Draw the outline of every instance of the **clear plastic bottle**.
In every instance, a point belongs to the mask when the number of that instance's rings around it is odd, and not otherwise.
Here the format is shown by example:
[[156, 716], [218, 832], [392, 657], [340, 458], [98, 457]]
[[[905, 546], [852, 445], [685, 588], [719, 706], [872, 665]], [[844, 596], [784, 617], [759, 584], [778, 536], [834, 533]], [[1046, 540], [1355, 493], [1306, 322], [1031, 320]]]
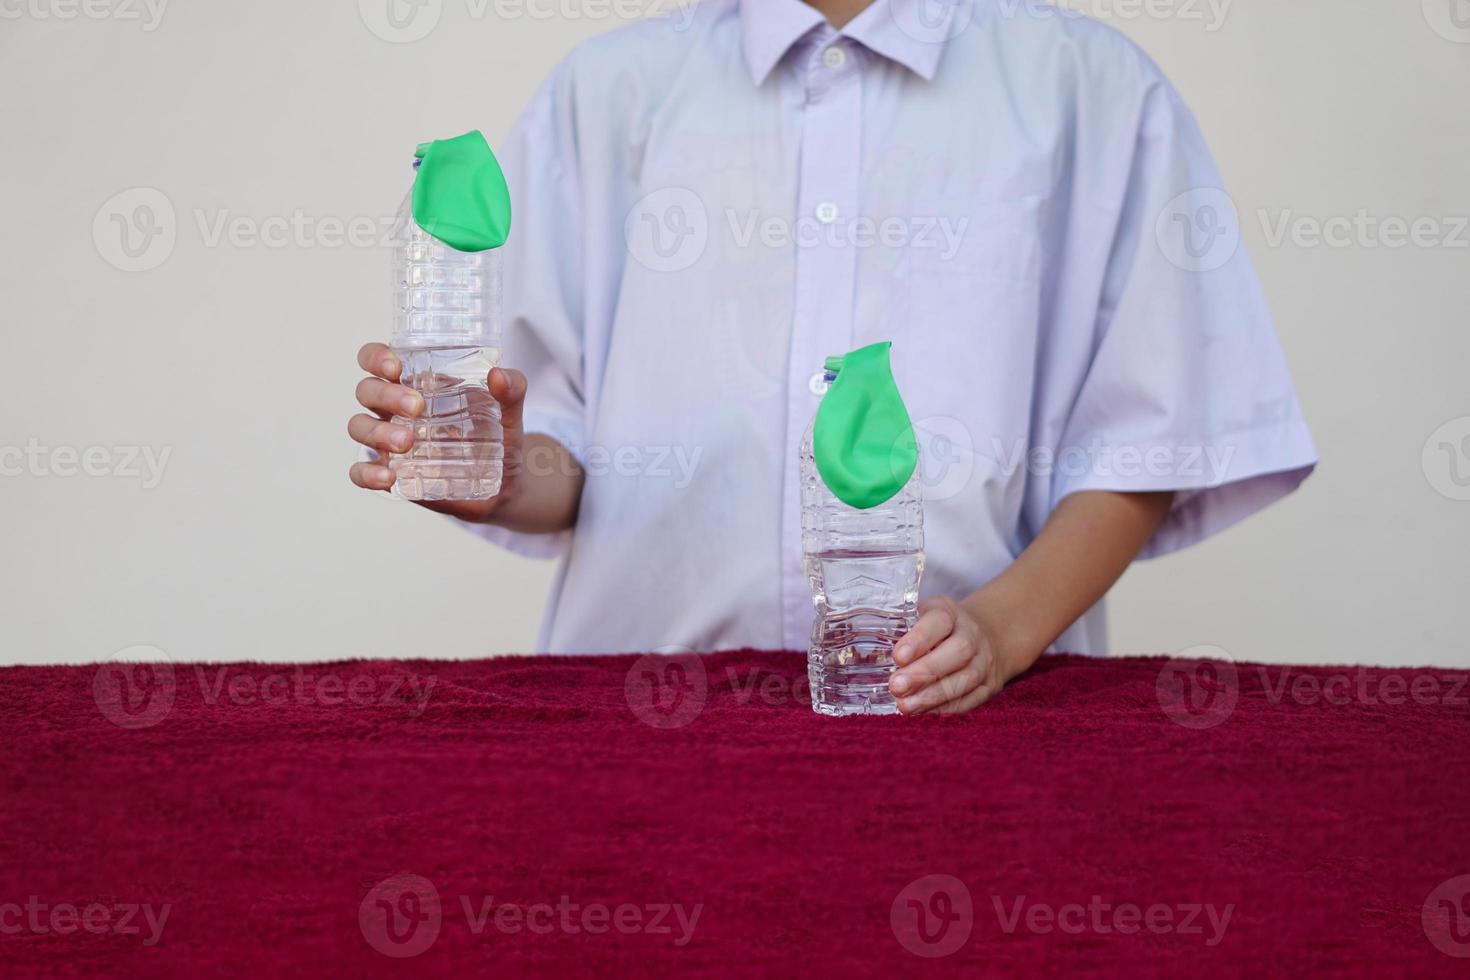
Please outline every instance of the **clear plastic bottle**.
[[395, 309], [390, 345], [403, 366], [402, 383], [423, 394], [426, 412], [419, 418], [394, 417], [393, 422], [412, 428], [415, 442], [408, 453], [390, 455], [389, 464], [396, 476], [393, 492], [409, 500], [483, 500], [498, 494], [503, 474], [503, 445], [500, 407], [488, 391], [487, 374], [500, 360], [501, 260], [498, 248], [472, 253], [459, 251], [430, 236], [414, 222], [410, 194], [399, 208], [390, 238]]
[[[896, 714], [899, 708], [887, 685], [894, 668], [892, 647], [916, 623], [918, 590], [924, 566], [921, 468], [917, 465], [902, 489], [882, 504], [866, 509], [854, 508], [836, 498], [818, 473], [813, 450], [814, 421], [807, 426], [800, 452], [800, 466], [804, 565], [816, 611], [808, 654], [808, 670], [813, 710], [825, 715]], [[829, 384], [837, 377], [830, 369], [823, 377]]]

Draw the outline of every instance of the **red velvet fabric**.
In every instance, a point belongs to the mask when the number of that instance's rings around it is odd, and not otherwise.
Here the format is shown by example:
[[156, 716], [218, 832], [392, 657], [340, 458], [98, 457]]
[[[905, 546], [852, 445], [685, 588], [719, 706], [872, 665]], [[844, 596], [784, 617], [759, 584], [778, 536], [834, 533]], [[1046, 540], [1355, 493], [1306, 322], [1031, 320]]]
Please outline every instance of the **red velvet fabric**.
[[1470, 961], [1470, 822], [1470, 695], [1463, 672], [1170, 665], [1159, 659], [1051, 657], [985, 708], [963, 718], [823, 718], [809, 711], [800, 654], [743, 652], [669, 661], [616, 657], [377, 662], [292, 666], [53, 667], [0, 669], [0, 973], [28, 975], [722, 975], [1013, 975], [1067, 971], [1231, 975], [1309, 971], [1462, 977]]

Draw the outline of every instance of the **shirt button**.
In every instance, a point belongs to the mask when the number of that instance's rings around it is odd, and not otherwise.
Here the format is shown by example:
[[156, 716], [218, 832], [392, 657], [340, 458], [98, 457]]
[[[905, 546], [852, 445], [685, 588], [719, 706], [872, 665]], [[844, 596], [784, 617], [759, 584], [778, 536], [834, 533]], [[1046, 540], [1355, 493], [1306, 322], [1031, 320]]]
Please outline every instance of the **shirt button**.
[[835, 70], [841, 69], [845, 65], [847, 58], [845, 50], [840, 47], [834, 45], [825, 49], [822, 56], [823, 63], [830, 69]]
[[836, 204], [832, 202], [820, 202], [815, 209], [815, 215], [818, 221], [824, 224], [831, 224], [837, 220], [838, 214], [838, 208]]
[[821, 396], [826, 392], [828, 385], [825, 379], [824, 372], [820, 371], [811, 376], [809, 380], [809, 389], [813, 395]]

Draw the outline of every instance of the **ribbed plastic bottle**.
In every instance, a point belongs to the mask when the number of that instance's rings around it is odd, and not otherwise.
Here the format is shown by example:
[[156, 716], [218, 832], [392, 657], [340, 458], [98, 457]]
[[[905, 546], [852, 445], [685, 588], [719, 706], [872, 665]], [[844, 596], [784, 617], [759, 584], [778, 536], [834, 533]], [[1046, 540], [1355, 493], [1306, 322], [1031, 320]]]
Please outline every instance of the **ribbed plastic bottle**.
[[[808, 670], [813, 710], [825, 715], [896, 714], [899, 708], [887, 685], [894, 669], [893, 646], [916, 623], [918, 592], [924, 565], [921, 473], [915, 444], [912, 473], [887, 499], [868, 507], [856, 507], [838, 498], [821, 474], [814, 449], [815, 416], [805, 433], [800, 452], [803, 562], [815, 609], [808, 656]], [[841, 369], [842, 358], [828, 358], [824, 378], [830, 386], [824, 399], [831, 397], [831, 385]]]
[[[415, 221], [411, 190], [397, 213], [390, 238], [395, 313], [390, 345], [403, 367], [401, 383], [423, 394], [425, 413], [419, 418], [394, 417], [393, 422], [412, 428], [415, 442], [408, 453], [390, 455], [389, 465], [396, 475], [393, 492], [409, 500], [484, 500], [495, 496], [501, 488], [504, 455], [500, 407], [487, 388], [487, 373], [500, 362], [502, 276], [500, 250], [461, 251], [430, 235]], [[418, 170], [425, 143], [413, 163]]]

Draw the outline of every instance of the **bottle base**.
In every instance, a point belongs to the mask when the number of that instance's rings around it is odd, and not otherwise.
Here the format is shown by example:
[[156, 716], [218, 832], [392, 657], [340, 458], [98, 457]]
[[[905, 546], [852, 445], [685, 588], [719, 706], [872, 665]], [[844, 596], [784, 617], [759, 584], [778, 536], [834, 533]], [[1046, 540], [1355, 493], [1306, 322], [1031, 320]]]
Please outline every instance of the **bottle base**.
[[858, 715], [891, 715], [899, 713], [897, 702], [888, 685], [894, 671], [893, 649], [898, 640], [913, 626], [914, 618], [905, 612], [860, 607], [841, 614], [816, 618], [808, 653], [808, 675], [813, 709], [816, 713], [835, 716]]
[[890, 650], [885, 663], [831, 664], [833, 653], [813, 650], [809, 653], [808, 674], [813, 712], [829, 716], [872, 715], [893, 715], [899, 713], [897, 702], [888, 685], [894, 669]]
[[484, 467], [457, 467], [443, 463], [425, 464], [405, 460], [402, 464], [391, 466], [395, 474], [393, 493], [401, 498], [412, 501], [474, 501], [491, 499], [500, 492], [502, 472], [499, 466], [489, 473]]

